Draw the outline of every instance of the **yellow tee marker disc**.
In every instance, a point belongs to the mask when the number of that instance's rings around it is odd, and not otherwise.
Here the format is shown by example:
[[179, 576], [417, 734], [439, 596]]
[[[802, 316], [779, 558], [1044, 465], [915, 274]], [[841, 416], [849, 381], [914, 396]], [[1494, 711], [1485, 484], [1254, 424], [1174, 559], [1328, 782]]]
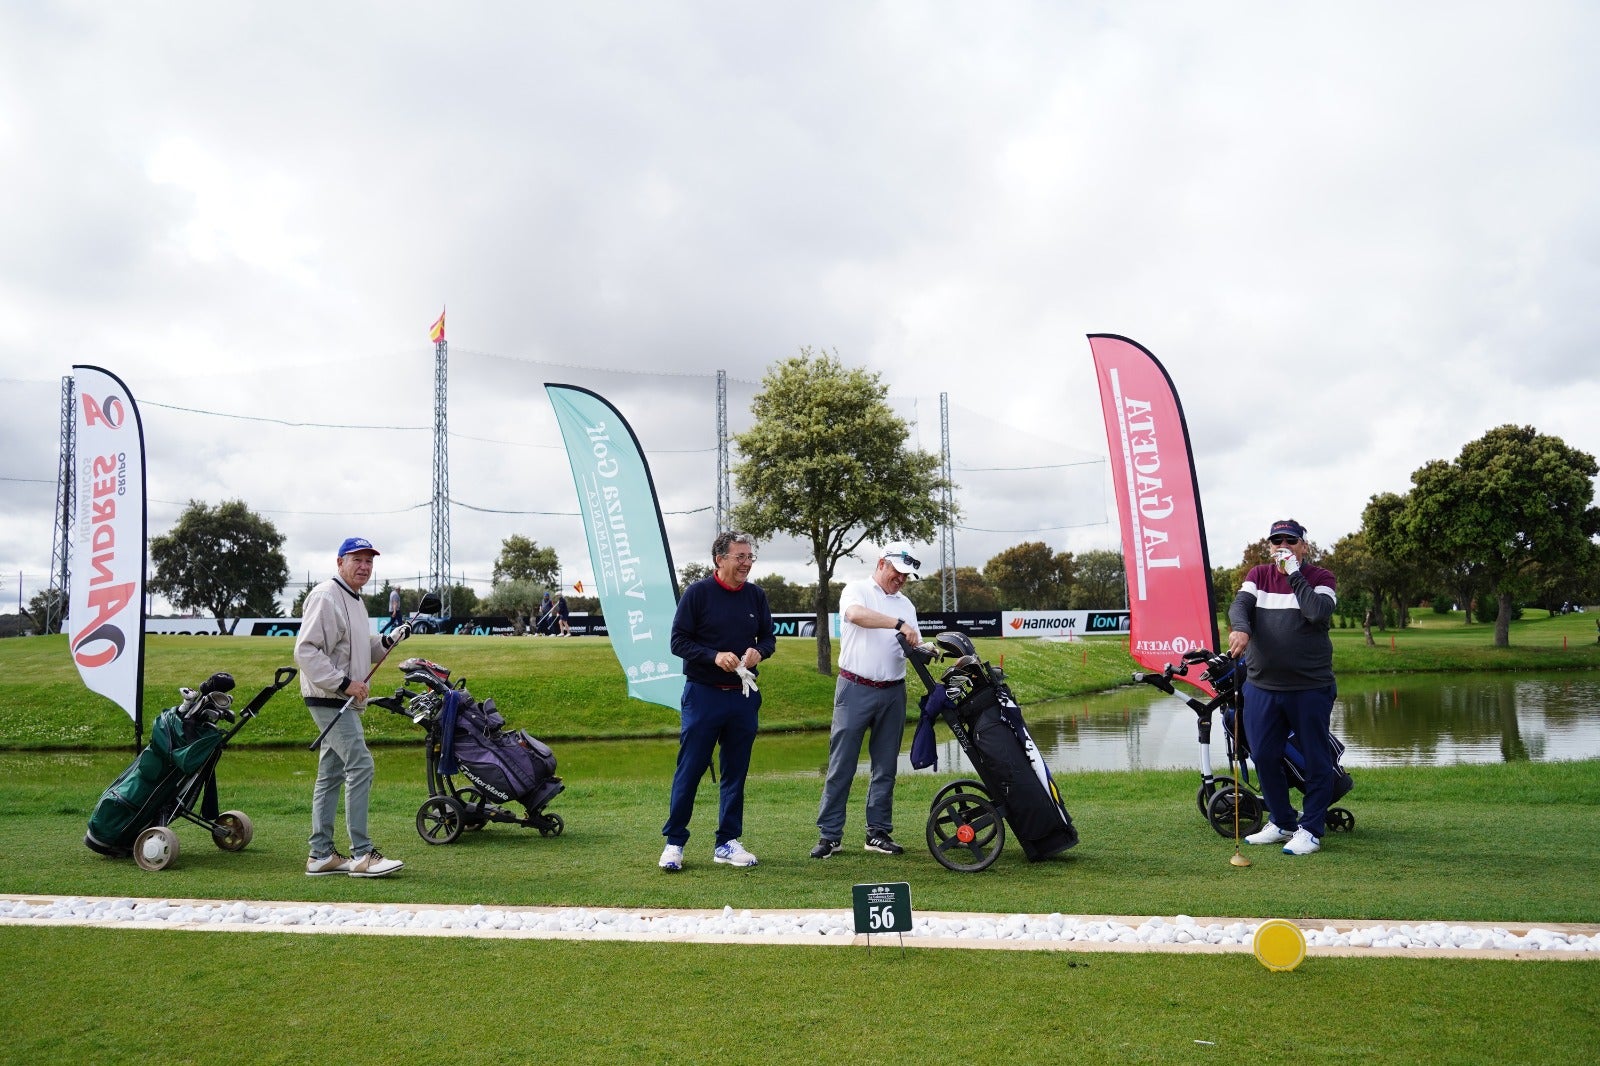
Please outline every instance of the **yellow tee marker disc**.
[[1253, 939], [1253, 951], [1259, 962], [1271, 971], [1293, 971], [1305, 957], [1306, 943], [1303, 932], [1296, 924], [1283, 919], [1271, 919], [1262, 923], [1255, 932]]

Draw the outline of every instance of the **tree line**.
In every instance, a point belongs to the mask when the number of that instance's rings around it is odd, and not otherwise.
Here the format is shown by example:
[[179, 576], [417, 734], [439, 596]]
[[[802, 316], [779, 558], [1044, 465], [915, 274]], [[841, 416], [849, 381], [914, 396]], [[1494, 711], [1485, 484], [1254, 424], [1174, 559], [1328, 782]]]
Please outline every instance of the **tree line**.
[[[1338, 580], [1340, 618], [1364, 626], [1371, 644], [1373, 627], [1407, 626], [1412, 611], [1426, 604], [1437, 610], [1463, 609], [1468, 622], [1494, 622], [1494, 646], [1509, 646], [1509, 624], [1528, 606], [1555, 612], [1564, 605], [1600, 602], [1600, 510], [1594, 505], [1595, 458], [1529, 426], [1502, 425], [1466, 445], [1453, 461], [1432, 460], [1413, 472], [1408, 493], [1375, 493], [1364, 508], [1360, 530], [1339, 539], [1326, 553], [1312, 541], [1312, 560], [1330, 569]], [[1248, 568], [1269, 558], [1266, 539], [1248, 546], [1238, 567], [1213, 570], [1213, 593], [1219, 606], [1226, 606]]]
[[[1455, 461], [1432, 460], [1412, 474], [1412, 490], [1371, 496], [1358, 531], [1339, 539], [1326, 553], [1313, 542], [1313, 556], [1339, 577], [1341, 617], [1370, 627], [1403, 624], [1420, 603], [1457, 603], [1496, 620], [1495, 644], [1508, 644], [1508, 624], [1522, 605], [1550, 606], [1600, 600], [1600, 510], [1594, 506], [1595, 459], [1531, 427], [1506, 425], [1465, 446]], [[770, 367], [752, 404], [753, 425], [732, 440], [740, 458], [731, 471], [740, 499], [729, 516], [733, 525], [761, 541], [785, 534], [808, 546], [817, 580], [799, 585], [776, 575], [756, 576], [776, 612], [815, 614], [818, 671], [831, 673], [828, 617], [843, 586], [834, 575], [844, 559], [865, 557], [878, 545], [895, 541], [931, 545], [938, 530], [960, 520], [954, 484], [945, 480], [939, 455], [910, 448], [911, 428], [893, 412], [879, 374], [844, 366], [837, 353], [806, 349]], [[277, 616], [288, 573], [279, 531], [237, 499], [212, 507], [193, 499], [170, 531], [151, 540], [152, 589], [178, 607], [228, 619]], [[1042, 541], [1028, 541], [999, 552], [981, 567], [958, 567], [954, 575], [959, 606], [968, 610], [1117, 608], [1126, 604], [1126, 574], [1118, 551], [1054, 552]], [[503, 541], [487, 597], [459, 584], [450, 591], [457, 614], [533, 615], [545, 589], [556, 589], [561, 567], [554, 551], [520, 534]], [[1212, 570], [1214, 603], [1224, 610], [1249, 567], [1268, 558], [1265, 539], [1245, 547], [1239, 566]], [[942, 592], [936, 563], [905, 589], [920, 611], [938, 611]], [[366, 597], [370, 614], [388, 614], [389, 582]], [[572, 611], [597, 611], [593, 597], [568, 597]], [[707, 572], [704, 563], [691, 563], [679, 571], [685, 583]], [[412, 611], [424, 590], [402, 589], [403, 608]], [[294, 599], [296, 614], [309, 586]]]

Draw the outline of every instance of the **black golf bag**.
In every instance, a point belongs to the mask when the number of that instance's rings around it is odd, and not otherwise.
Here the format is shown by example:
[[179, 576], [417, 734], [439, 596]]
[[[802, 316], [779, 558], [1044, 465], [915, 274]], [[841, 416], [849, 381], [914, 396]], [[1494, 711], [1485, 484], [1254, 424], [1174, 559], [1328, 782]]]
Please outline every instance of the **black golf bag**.
[[[931, 853], [946, 868], [969, 872], [985, 868], [997, 859], [1005, 836], [996, 816], [1003, 817], [1031, 862], [1048, 858], [1077, 845], [1079, 837], [1049, 768], [1030, 735], [1020, 709], [999, 670], [977, 658], [964, 634], [952, 633], [936, 637], [936, 647], [950, 654], [962, 653], [937, 683], [926, 666], [929, 653], [908, 647], [908, 658], [928, 689], [918, 734], [927, 739], [935, 718], [944, 720], [978, 775], [980, 781], [958, 780], [943, 787], [932, 802], [927, 834]], [[913, 740], [913, 767], [922, 765], [914, 752], [928, 747], [927, 740]]]
[[[1200, 648], [1184, 653], [1179, 664], [1167, 664], [1162, 673], [1135, 673], [1132, 678], [1183, 700], [1197, 715], [1202, 780], [1195, 797], [1198, 808], [1219, 835], [1250, 834], [1264, 826], [1268, 812], [1251, 779], [1252, 749], [1244, 724], [1243, 701], [1246, 661]], [[1352, 790], [1353, 781], [1340, 762], [1346, 747], [1330, 730], [1326, 738], [1334, 754], [1334, 784], [1326, 817], [1326, 829], [1336, 832], [1352, 831], [1356, 820], [1350, 810], [1332, 805]], [[1213, 712], [1220, 709], [1230, 764], [1237, 766], [1240, 787], [1237, 791], [1232, 777], [1213, 775], [1210, 746]], [[1304, 758], [1291, 731], [1280, 765], [1291, 788], [1303, 795], [1306, 783]], [[1190, 667], [1204, 666], [1200, 680], [1209, 684], [1216, 694], [1207, 701], [1177, 691], [1172, 679], [1186, 677]]]

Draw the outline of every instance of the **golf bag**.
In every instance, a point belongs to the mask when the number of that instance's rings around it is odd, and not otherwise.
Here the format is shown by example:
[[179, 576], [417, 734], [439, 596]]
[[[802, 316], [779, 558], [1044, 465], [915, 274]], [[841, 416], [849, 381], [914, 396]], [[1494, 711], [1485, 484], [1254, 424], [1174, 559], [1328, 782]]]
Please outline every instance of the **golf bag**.
[[[909, 660], [927, 690], [912, 750], [912, 766], [918, 768], [936, 764], [931, 735], [935, 718], [945, 721], [980, 780], [957, 780], [941, 788], [931, 807], [927, 833], [929, 849], [938, 862], [950, 869], [971, 873], [988, 867], [997, 859], [1005, 839], [1000, 819], [1010, 826], [1029, 862], [1048, 858], [1077, 845], [1079, 837], [1049, 768], [1030, 735], [1020, 710], [1000, 670], [978, 659], [970, 640], [963, 633], [940, 633], [935, 640], [936, 653], [900, 640]], [[927, 666], [931, 653], [957, 659], [936, 683]]]
[[[221, 850], [238, 851], [246, 847], [254, 834], [250, 820], [241, 810], [220, 812], [215, 771], [227, 744], [272, 696], [296, 676], [297, 670], [285, 667], [276, 671], [273, 683], [263, 688], [237, 716], [231, 709], [234, 679], [226, 673], [216, 673], [196, 690], [181, 688], [182, 704], [163, 710], [152, 725], [150, 742], [127, 769], [106, 789], [90, 815], [84, 842], [93, 851], [117, 858], [133, 856], [142, 869], [159, 870], [172, 863], [178, 852], [177, 837], [168, 827], [180, 818], [205, 827]], [[238, 723], [224, 731], [218, 722]]]
[[[1132, 678], [1183, 700], [1196, 713], [1202, 778], [1195, 799], [1200, 812], [1219, 835], [1250, 834], [1265, 825], [1266, 809], [1251, 780], [1252, 749], [1244, 726], [1243, 701], [1246, 661], [1200, 648], [1185, 652], [1179, 664], [1168, 664], [1161, 673], [1135, 673]], [[1356, 820], [1350, 810], [1332, 805], [1352, 790], [1354, 781], [1339, 762], [1346, 748], [1330, 730], [1326, 738], [1334, 756], [1334, 783], [1326, 818], [1326, 829], [1336, 832], [1352, 831]], [[1236, 793], [1233, 778], [1213, 775], [1210, 748], [1213, 713], [1220, 709], [1230, 763], [1237, 766], [1240, 788]], [[1306, 783], [1304, 758], [1291, 731], [1280, 764], [1290, 787], [1303, 795]], [[1209, 683], [1216, 695], [1205, 701], [1177, 691], [1172, 679], [1186, 676], [1191, 667], [1204, 666], [1199, 680]]]
[[[223, 732], [200, 717], [186, 718], [181, 707], [164, 709], [152, 725], [150, 742], [127, 769], [105, 791], [91, 814], [85, 839], [86, 847], [103, 854], [121, 858], [131, 855], [135, 838], [148, 826], [170, 822], [180, 786], [210, 763], [222, 744]], [[215, 818], [216, 797], [214, 773], [206, 781], [211, 810], [210, 816]]]
[[[429, 795], [415, 817], [418, 833], [427, 844], [453, 844], [465, 830], [477, 830], [492, 822], [514, 824], [538, 830], [542, 836], [559, 836], [565, 827], [561, 816], [544, 809], [565, 787], [555, 774], [557, 760], [549, 747], [522, 729], [508, 731], [491, 698], [478, 702], [466, 689], [464, 680], [452, 685], [448, 668], [421, 658], [411, 658], [399, 666], [407, 684], [392, 696], [370, 699], [368, 704], [404, 715], [425, 731], [425, 775]], [[506, 805], [514, 800], [526, 808], [526, 815], [519, 815]]]
[[995, 668], [983, 663], [990, 676], [987, 683], [973, 686], [955, 702], [950, 699], [951, 686], [938, 686], [928, 697], [928, 711], [937, 716], [952, 712], [964, 728], [967, 741], [961, 745], [990, 796], [1003, 806], [1004, 818], [1030, 861], [1040, 861], [1077, 845], [1078, 835], [1048, 768], [1029, 733], [1018, 704]]
[[524, 730], [505, 731], [505, 719], [499, 714], [491, 697], [479, 703], [466, 690], [453, 688], [446, 695], [441, 724], [440, 772], [449, 776], [459, 772], [480, 789], [488, 800], [499, 804], [515, 800], [533, 809], [542, 806], [540, 795], [553, 781], [556, 792], [560, 791], [560, 781], [555, 776], [557, 760], [549, 747]]

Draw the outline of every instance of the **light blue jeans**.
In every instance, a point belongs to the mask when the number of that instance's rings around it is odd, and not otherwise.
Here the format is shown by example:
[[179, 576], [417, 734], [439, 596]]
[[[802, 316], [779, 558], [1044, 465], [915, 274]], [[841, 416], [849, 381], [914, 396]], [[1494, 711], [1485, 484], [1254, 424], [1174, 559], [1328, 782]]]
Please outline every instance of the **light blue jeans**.
[[[364, 738], [362, 714], [352, 709], [344, 712], [322, 742], [313, 794], [312, 823], [309, 845], [311, 856], [325, 856], [334, 851], [333, 833], [341, 785], [344, 789], [346, 821], [352, 855], [362, 855], [373, 849], [368, 832], [369, 799], [375, 764]], [[328, 726], [338, 712], [337, 708], [307, 706], [319, 732]]]

